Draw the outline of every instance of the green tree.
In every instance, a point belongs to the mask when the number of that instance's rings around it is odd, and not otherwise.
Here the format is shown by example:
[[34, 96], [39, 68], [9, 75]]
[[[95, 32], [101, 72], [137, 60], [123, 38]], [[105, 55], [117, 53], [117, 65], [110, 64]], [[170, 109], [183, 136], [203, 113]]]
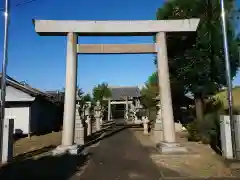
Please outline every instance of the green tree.
[[[197, 119], [202, 121], [203, 115], [203, 99], [213, 94], [221, 88], [221, 87], [226, 86], [224, 56], [220, 14], [220, 7], [219, 0], [173, 0], [163, 4], [165, 5], [157, 10], [157, 20], [200, 18], [200, 23], [196, 33], [187, 33], [185, 34], [179, 33], [179, 35], [171, 34], [167, 34], [169, 65], [171, 80], [174, 79], [184, 86], [185, 91], [194, 95]], [[231, 76], [235, 77], [239, 64], [238, 57], [238, 36], [235, 32], [234, 25], [234, 21], [236, 14], [232, 13], [235, 8], [232, 0], [225, 0], [225, 3], [227, 15], [227, 24], [228, 30], [227, 32], [229, 44], [229, 52], [231, 63]], [[180, 46], [177, 45], [181, 42]]]
[[[192, 105], [192, 100], [185, 96], [185, 92], [184, 88], [180, 82], [172, 78], [171, 79], [171, 90], [174, 116], [175, 120], [181, 120], [183, 115], [181, 108], [181, 107], [190, 105], [191, 103]], [[159, 94], [158, 75], [155, 71], [151, 76], [149, 76], [148, 80], [145, 84], [145, 88], [144, 86], [141, 90], [141, 103], [150, 110], [151, 108], [151, 111], [155, 109], [156, 107], [156, 101], [155, 99], [158, 94]]]
[[149, 77], [146, 83], [145, 82], [145, 86], [141, 89], [141, 102], [145, 107], [150, 108], [157, 106], [156, 105], [156, 101], [155, 99], [159, 92], [158, 84], [158, 80], [157, 73], [155, 72], [150, 76]]
[[82, 96], [82, 100], [85, 102], [89, 102], [87, 101], [92, 102], [93, 101], [91, 96], [88, 92], [88, 94], [86, 94]]
[[78, 85], [77, 88], [77, 95], [79, 99], [78, 100], [78, 101], [82, 107], [86, 102], [90, 101], [91, 103], [93, 101], [91, 95], [89, 94], [85, 94], [81, 88], [80, 89]]
[[149, 76], [147, 82], [147, 84], [151, 85], [155, 85], [153, 86], [158, 85], [158, 76], [157, 72], [153, 72], [155, 73], [151, 73], [153, 74]]
[[99, 100], [100, 101], [102, 102], [104, 99], [103, 100], [104, 96], [106, 98], [111, 97], [111, 90], [109, 88], [107, 83], [103, 83], [99, 84], [93, 88], [93, 98], [95, 102]]

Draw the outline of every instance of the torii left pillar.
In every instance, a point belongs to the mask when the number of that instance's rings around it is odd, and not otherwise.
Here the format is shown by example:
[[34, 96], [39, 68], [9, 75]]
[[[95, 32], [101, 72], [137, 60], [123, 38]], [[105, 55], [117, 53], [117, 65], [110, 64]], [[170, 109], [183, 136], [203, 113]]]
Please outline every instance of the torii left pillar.
[[53, 152], [53, 153], [57, 154], [61, 154], [67, 152], [73, 154], [77, 154], [79, 149], [78, 145], [74, 144], [74, 136], [75, 122], [76, 100], [77, 75], [77, 34], [75, 33], [69, 32], [67, 35], [67, 42], [66, 63], [66, 77], [65, 92], [64, 113], [63, 122], [62, 141], [61, 145], [56, 148]]

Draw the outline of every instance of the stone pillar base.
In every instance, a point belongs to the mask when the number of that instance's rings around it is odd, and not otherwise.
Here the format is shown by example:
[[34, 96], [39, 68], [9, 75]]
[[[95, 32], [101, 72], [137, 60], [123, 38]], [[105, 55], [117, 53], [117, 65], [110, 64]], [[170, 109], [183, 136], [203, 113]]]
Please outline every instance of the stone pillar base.
[[82, 126], [78, 128], [76, 126], [75, 132], [75, 136], [74, 143], [78, 145], [84, 145], [85, 143], [85, 138], [87, 134], [87, 128], [83, 126]]
[[163, 134], [162, 123], [155, 123], [155, 125], [153, 126], [155, 126], [153, 130], [153, 138], [152, 136], [154, 143], [159, 143], [163, 141]]
[[92, 132], [92, 124], [88, 123], [87, 128], [87, 136], [91, 136]]
[[162, 154], [171, 154], [186, 153], [188, 152], [188, 149], [186, 147], [182, 146], [178, 143], [170, 143], [166, 142], [162, 142], [160, 143], [159, 143], [156, 145], [158, 149], [159, 149]]
[[61, 145], [57, 147], [55, 148], [57, 149], [52, 150], [52, 155], [54, 156], [68, 154], [74, 155], [78, 155], [82, 149], [82, 146], [80, 146], [76, 144], [69, 146], [65, 146]]
[[143, 131], [144, 135], [148, 135], [149, 134], [148, 129], [148, 124], [147, 123], [143, 123], [143, 129], [144, 133]]

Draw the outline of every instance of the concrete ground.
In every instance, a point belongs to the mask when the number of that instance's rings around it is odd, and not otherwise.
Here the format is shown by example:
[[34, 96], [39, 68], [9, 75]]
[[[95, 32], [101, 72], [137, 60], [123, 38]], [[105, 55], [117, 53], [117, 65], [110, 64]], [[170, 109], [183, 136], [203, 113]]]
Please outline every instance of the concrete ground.
[[106, 132], [108, 135], [101, 140], [85, 148], [81, 154], [77, 156], [72, 155], [50, 156], [39, 156], [41, 157], [16, 161], [0, 168], [0, 179], [9, 180], [24, 180], [28, 179], [41, 180], [55, 179], [62, 180], [128, 180], [159, 180], [161, 176], [157, 167], [151, 160], [146, 150], [141, 145], [134, 135], [128, 129], [120, 130], [117, 128], [112, 132]]
[[158, 167], [161, 173], [163, 179], [187, 179], [191, 180], [196, 179], [208, 179], [215, 180], [219, 179], [223, 180], [223, 179], [227, 180], [232, 179], [240, 179], [239, 173], [233, 173], [231, 169], [224, 163], [223, 159], [212, 150], [209, 145], [201, 144], [202, 143], [191, 142], [187, 141], [186, 137], [186, 133], [176, 133], [177, 142], [179, 142], [188, 149], [188, 153], [184, 154], [161, 154], [157, 148], [151, 137], [151, 135], [147, 136], [143, 134], [143, 130], [139, 129], [132, 129], [132, 132], [142, 145], [149, 153], [149, 155], [153, 161]]
[[139, 142], [133, 134], [127, 128], [111, 136], [104, 139], [98, 144], [93, 147], [91, 147], [88, 151], [91, 156], [87, 166], [82, 170], [76, 173], [72, 178], [74, 180], [80, 179], [83, 180], [133, 180], [159, 180], [161, 176], [157, 167], [151, 160], [149, 156], [147, 151], [141, 146]]
[[[24, 180], [28, 179], [41, 180], [55, 179], [62, 180], [162, 180], [166, 179], [171, 180], [175, 179], [182, 180], [219, 179], [229, 180], [232, 179], [240, 179], [238, 178], [229, 177], [221, 178], [201, 178], [181, 177], [181, 173], [174, 170], [169, 167], [159, 166], [152, 161], [151, 156], [151, 151], [149, 151], [150, 144], [144, 144], [140, 141], [139, 141], [133, 130], [128, 129], [124, 129], [110, 134], [99, 141], [85, 148], [81, 154], [76, 156], [72, 155], [50, 156], [41, 156], [37, 158], [28, 159], [20, 161], [20, 160], [0, 168], [0, 179], [9, 180]], [[143, 139], [142, 135], [140, 139]], [[149, 143], [151, 141], [145, 141]]]
[[[192, 177], [182, 176], [182, 174], [174, 170], [169, 167], [163, 166], [158, 166], [152, 159], [152, 154], [150, 150], [149, 152], [149, 147], [147, 148], [139, 141], [135, 134], [134, 130], [130, 129], [125, 129], [120, 131], [115, 134], [108, 137], [95, 144], [86, 151], [89, 153], [89, 160], [87, 164], [78, 171], [71, 177], [71, 180], [137, 180], [200, 180], [227, 180], [240, 179], [237, 177], [208, 177]], [[140, 128], [141, 134], [142, 132], [142, 128]]]

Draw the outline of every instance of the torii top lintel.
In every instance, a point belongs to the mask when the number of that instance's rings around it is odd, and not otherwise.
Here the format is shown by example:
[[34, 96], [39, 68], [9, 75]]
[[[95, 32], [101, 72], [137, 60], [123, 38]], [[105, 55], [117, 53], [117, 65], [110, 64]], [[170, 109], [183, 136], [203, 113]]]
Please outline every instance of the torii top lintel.
[[95, 21], [73, 20], [34, 20], [35, 31], [40, 35], [46, 35], [56, 36], [65, 35], [69, 32], [74, 32], [82, 36], [116, 36], [114, 35], [122, 36], [120, 35], [127, 36], [142, 36], [153, 35], [159, 32], [179, 32], [196, 31], [199, 23], [200, 19], [196, 19], [192, 18], [193, 19], [171, 20], [140, 20], [118, 21]]

